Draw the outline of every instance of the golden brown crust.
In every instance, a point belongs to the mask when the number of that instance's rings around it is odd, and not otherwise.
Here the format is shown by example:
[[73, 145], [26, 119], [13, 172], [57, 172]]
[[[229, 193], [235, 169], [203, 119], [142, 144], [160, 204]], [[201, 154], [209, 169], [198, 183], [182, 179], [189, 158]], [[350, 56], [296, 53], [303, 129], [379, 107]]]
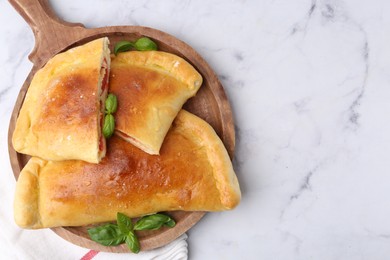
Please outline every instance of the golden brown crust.
[[40, 169], [44, 167], [47, 162], [39, 158], [33, 157], [24, 168], [19, 177], [15, 193], [16, 194], [14, 202], [14, 212], [15, 222], [22, 227], [39, 228], [43, 225], [40, 220], [39, 211], [40, 213], [39, 206], [40, 200], [39, 177]]
[[150, 51], [144, 52], [132, 51], [130, 52], [121, 53], [112, 60], [110, 83], [110, 92], [116, 95], [118, 99], [118, 109], [116, 113], [116, 130], [122, 132], [120, 136], [141, 149], [150, 154], [158, 154], [162, 143], [167, 132], [172, 122], [184, 103], [191, 97], [195, 95], [202, 83], [202, 77], [190, 64], [178, 56], [168, 53], [157, 51]]
[[104, 51], [108, 43], [108, 38], [102, 38], [69, 50], [54, 57], [41, 69], [35, 74], [27, 93], [17, 121], [12, 141], [16, 151], [50, 160], [78, 159], [95, 163], [99, 162], [99, 116], [100, 112], [99, 95], [99, 86], [101, 79], [101, 69], [103, 57], [110, 58]]
[[235, 172], [234, 172], [230, 158], [224, 145], [211, 126], [203, 120], [196, 116], [182, 109], [173, 123], [178, 126], [183, 136], [187, 136], [192, 139], [197, 141], [198, 146], [204, 147], [207, 152], [208, 160], [213, 169], [213, 173], [217, 188], [220, 195], [221, 202], [228, 210], [234, 207], [239, 203], [241, 196], [239, 185]]
[[[150, 155], [130, 144], [115, 136], [110, 139], [107, 154], [100, 164], [91, 164], [80, 161], [49, 162], [42, 164], [40, 160], [32, 158], [23, 170], [19, 178], [15, 202], [15, 218], [19, 226], [26, 228], [38, 228], [60, 226], [78, 226], [94, 223], [114, 220], [118, 211], [132, 217], [163, 211], [178, 210], [217, 211], [231, 209], [239, 203], [240, 197], [240, 192], [237, 180], [225, 148], [212, 128], [207, 123], [193, 115], [182, 110], [178, 115], [172, 127], [166, 137], [160, 152], [160, 156]], [[38, 200], [23, 196], [23, 191], [27, 189], [37, 190], [36, 179], [37, 174], [39, 177]], [[27, 214], [29, 205], [35, 205], [38, 212]], [[33, 216], [28, 220], [23, 220], [24, 216]]]

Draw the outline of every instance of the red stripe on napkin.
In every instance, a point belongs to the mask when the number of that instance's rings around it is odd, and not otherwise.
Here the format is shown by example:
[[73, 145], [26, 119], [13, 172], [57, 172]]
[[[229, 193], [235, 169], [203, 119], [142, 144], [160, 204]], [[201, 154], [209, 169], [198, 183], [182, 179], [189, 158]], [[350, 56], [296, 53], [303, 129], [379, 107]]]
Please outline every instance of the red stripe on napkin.
[[99, 253], [99, 251], [91, 250], [83, 256], [80, 260], [90, 260]]

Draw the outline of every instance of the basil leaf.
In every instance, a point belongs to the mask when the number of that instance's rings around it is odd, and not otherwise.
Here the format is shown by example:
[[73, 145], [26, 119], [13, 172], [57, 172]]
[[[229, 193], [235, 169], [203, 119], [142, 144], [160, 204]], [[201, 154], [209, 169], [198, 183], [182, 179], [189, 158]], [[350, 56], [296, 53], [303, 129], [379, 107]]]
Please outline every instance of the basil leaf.
[[96, 242], [105, 246], [115, 246], [123, 243], [126, 238], [126, 235], [122, 234], [117, 225], [113, 224], [105, 224], [107, 225], [100, 226], [93, 228], [88, 229], [88, 233], [91, 239]]
[[169, 216], [162, 214], [157, 213], [159, 214], [155, 214], [143, 217], [137, 221], [135, 225], [134, 226], [134, 230], [156, 230], [160, 228], [165, 224], [169, 226], [169, 225], [173, 226], [172, 220]]
[[132, 222], [130, 218], [123, 214], [118, 212], [117, 215], [117, 223], [119, 228], [122, 233], [127, 234], [131, 231], [133, 230], [133, 226]]
[[114, 54], [116, 55], [121, 52], [125, 52], [130, 50], [130, 49], [134, 47], [134, 43], [127, 41], [121, 41], [117, 43], [114, 48]]
[[111, 137], [114, 132], [115, 126], [115, 120], [113, 115], [109, 114], [105, 116], [104, 123], [102, 131], [105, 138], [107, 138]]
[[116, 112], [117, 108], [117, 97], [113, 94], [109, 93], [107, 97], [105, 103], [105, 107], [107, 115], [108, 114], [112, 114]]
[[137, 40], [134, 45], [137, 50], [140, 51], [146, 51], [157, 50], [157, 44], [150, 39], [146, 37], [142, 37]]
[[138, 253], [140, 250], [140, 246], [139, 241], [136, 235], [133, 231], [130, 231], [128, 235], [126, 236], [125, 241], [125, 242], [129, 248], [133, 253]]
[[123, 214], [119, 212], [117, 214], [117, 224], [107, 224], [94, 228], [88, 229], [88, 233], [92, 240], [106, 246], [115, 246], [121, 244], [125, 242], [129, 248], [133, 253], [138, 253], [140, 250], [140, 244], [136, 234], [133, 230], [155, 230], [159, 228], [164, 225], [169, 227], [173, 227], [176, 225], [175, 221], [168, 216], [160, 213], [143, 217], [138, 220], [134, 226], [130, 218]]
[[171, 228], [175, 226], [176, 224], [176, 222], [172, 219], [171, 219], [163, 225], [167, 226]]

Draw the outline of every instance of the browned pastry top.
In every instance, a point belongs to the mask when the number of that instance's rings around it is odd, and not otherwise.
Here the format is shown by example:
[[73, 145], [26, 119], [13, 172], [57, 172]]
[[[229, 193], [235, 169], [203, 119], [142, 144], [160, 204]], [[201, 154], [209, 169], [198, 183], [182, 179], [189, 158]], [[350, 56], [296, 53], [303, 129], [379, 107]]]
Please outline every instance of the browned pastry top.
[[178, 115], [164, 141], [160, 155], [149, 155], [131, 144], [118, 137], [114, 136], [109, 140], [107, 154], [99, 164], [92, 164], [81, 161], [47, 161], [34, 157], [30, 160], [21, 173], [18, 181], [15, 202], [15, 217], [17, 224], [23, 227], [34, 228], [61, 226], [76, 226], [114, 220], [118, 211], [132, 217], [163, 211], [176, 210], [216, 211], [230, 209], [236, 206], [240, 199], [240, 193], [239, 186], [228, 155], [222, 143], [211, 127], [201, 119], [183, 110]]

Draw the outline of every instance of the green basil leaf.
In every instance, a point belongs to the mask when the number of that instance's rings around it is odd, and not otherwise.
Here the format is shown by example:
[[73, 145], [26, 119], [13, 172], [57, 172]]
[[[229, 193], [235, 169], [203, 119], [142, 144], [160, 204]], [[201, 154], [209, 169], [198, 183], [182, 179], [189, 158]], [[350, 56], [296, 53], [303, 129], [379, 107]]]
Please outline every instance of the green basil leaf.
[[161, 228], [164, 223], [160, 222], [156, 222], [152, 220], [148, 219], [141, 221], [137, 226], [136, 224], [134, 230], [157, 230]]
[[117, 223], [119, 228], [122, 233], [127, 234], [131, 231], [133, 230], [133, 226], [132, 222], [130, 218], [123, 214], [118, 212], [117, 215]]
[[141, 37], [143, 38], [139, 38], [134, 44], [135, 48], [139, 51], [146, 51], [157, 50], [157, 44], [150, 39], [146, 37]]
[[111, 137], [114, 132], [115, 126], [115, 120], [113, 115], [109, 114], [105, 116], [104, 123], [102, 131], [105, 138], [107, 138]]
[[139, 219], [134, 226], [134, 230], [156, 230], [162, 227], [164, 224], [169, 225], [173, 225], [172, 220], [169, 216], [162, 214], [157, 213], [159, 214], [156, 214], [145, 216]]
[[125, 242], [129, 248], [133, 253], [138, 253], [140, 250], [140, 246], [139, 241], [136, 235], [133, 231], [130, 231], [128, 235], [126, 237]]
[[175, 226], [176, 224], [176, 222], [172, 219], [171, 219], [163, 225], [167, 226], [171, 228]]
[[107, 224], [105, 225], [104, 225], [93, 228], [88, 229], [88, 233], [91, 239], [96, 242], [105, 246], [115, 246], [121, 244], [125, 241], [126, 237], [126, 235], [122, 234], [120, 230], [117, 225], [113, 224]]
[[113, 94], [109, 93], [107, 97], [105, 103], [105, 105], [106, 113], [111, 114], [115, 113], [117, 109], [117, 97]]
[[134, 43], [127, 41], [121, 41], [117, 43], [114, 48], [114, 54], [116, 55], [121, 52], [125, 52], [130, 50], [130, 49], [134, 47]]

